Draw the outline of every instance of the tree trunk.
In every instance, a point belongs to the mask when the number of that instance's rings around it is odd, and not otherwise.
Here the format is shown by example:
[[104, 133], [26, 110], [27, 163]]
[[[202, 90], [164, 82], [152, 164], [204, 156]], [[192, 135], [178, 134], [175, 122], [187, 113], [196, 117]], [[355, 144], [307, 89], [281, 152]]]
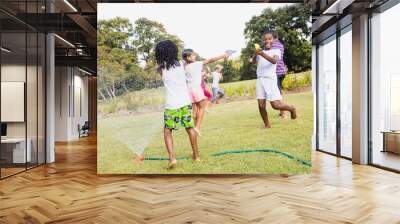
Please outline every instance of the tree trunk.
[[126, 86], [125, 80], [124, 82], [123, 80], [121, 84], [127, 94], [129, 93], [129, 91], [127, 87]]
[[111, 93], [114, 99], [116, 97], [115, 92], [115, 84], [112, 85]]
[[104, 101], [107, 101], [107, 99], [100, 89], [97, 89], [98, 92]]
[[109, 89], [107, 88], [109, 87], [104, 88], [106, 89], [107, 95], [108, 95], [110, 100], [114, 98], [113, 97]]

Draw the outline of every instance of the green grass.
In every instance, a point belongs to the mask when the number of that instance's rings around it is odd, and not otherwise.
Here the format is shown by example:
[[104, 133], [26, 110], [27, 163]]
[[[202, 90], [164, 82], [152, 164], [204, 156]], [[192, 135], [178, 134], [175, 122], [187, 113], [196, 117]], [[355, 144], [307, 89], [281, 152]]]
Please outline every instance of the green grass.
[[[100, 119], [98, 133], [98, 173], [105, 174], [234, 174], [278, 174], [282, 173], [291, 174], [310, 172], [311, 168], [282, 156], [271, 153], [250, 153], [226, 155], [214, 158], [210, 154], [226, 150], [267, 148], [280, 150], [296, 157], [310, 162], [311, 158], [310, 150], [313, 121], [312, 92], [286, 95], [283, 101], [297, 105], [299, 118], [295, 120], [282, 120], [278, 118], [278, 111], [273, 111], [268, 104], [268, 111], [272, 127], [268, 130], [262, 129], [262, 122], [258, 110], [256, 100], [249, 100], [237, 101], [216, 105], [210, 108], [210, 113], [206, 113], [202, 126], [203, 136], [198, 138], [202, 162], [194, 162], [190, 160], [179, 160], [177, 168], [170, 170], [166, 169], [167, 161], [145, 161], [139, 165], [133, 163], [134, 153], [131, 146], [140, 147], [146, 145], [145, 157], [166, 157], [167, 153], [164, 145], [162, 131], [162, 112], [131, 116], [116, 116]], [[189, 141], [186, 132], [182, 129], [173, 133], [175, 153], [179, 157], [190, 157], [192, 153]], [[148, 127], [153, 124], [153, 129]], [[154, 129], [154, 123], [158, 125]]]

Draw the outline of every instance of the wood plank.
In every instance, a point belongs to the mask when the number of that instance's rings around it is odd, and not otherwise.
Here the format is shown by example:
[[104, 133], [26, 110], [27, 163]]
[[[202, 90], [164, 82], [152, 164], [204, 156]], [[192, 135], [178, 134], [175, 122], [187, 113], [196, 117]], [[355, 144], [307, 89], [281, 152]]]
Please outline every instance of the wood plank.
[[166, 176], [142, 175], [138, 176], [126, 175], [96, 175], [96, 138], [92, 136], [68, 143], [56, 144], [56, 163], [43, 166], [9, 178], [0, 182], [0, 223], [159, 223], [400, 223], [400, 179], [400, 175], [372, 167], [352, 164], [351, 162], [318, 152], [313, 152], [313, 173], [309, 175], [228, 175], [221, 176], [207, 175], [184, 175]]

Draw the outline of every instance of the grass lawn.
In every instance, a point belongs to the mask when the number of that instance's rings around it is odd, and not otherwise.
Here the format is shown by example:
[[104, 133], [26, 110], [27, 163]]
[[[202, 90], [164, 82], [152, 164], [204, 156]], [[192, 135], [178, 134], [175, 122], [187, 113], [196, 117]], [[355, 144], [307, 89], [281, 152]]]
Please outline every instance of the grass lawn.
[[[200, 162], [195, 162], [190, 159], [184, 160], [179, 160], [176, 168], [171, 170], [167, 169], [167, 161], [162, 161], [145, 160], [141, 165], [133, 163], [135, 147], [145, 149], [143, 154], [147, 157], [167, 157], [167, 152], [164, 145], [162, 130], [162, 112], [131, 116], [118, 116], [99, 119], [98, 138], [98, 159], [97, 168], [99, 174], [279, 174], [283, 173], [287, 174], [306, 173], [312, 171], [310, 167], [278, 154], [265, 152], [230, 154], [213, 158], [211, 154], [227, 150], [248, 149], [276, 149], [311, 163], [311, 138], [313, 125], [312, 92], [292, 94], [284, 96], [284, 101], [297, 105], [299, 118], [295, 120], [281, 120], [278, 116], [278, 111], [274, 111], [268, 104], [268, 111], [272, 128], [267, 130], [263, 129], [263, 125], [258, 110], [256, 100], [250, 100], [238, 101], [215, 105], [210, 108], [210, 112], [205, 114], [202, 126], [202, 137], [198, 138], [201, 160]], [[186, 131], [182, 129], [173, 133], [174, 141], [174, 147], [177, 157], [191, 157], [192, 152]]]

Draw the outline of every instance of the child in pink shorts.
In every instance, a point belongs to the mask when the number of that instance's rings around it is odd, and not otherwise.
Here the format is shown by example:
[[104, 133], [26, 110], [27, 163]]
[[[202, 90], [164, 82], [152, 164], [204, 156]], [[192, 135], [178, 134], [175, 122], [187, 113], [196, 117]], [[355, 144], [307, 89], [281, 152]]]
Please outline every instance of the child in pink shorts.
[[204, 81], [202, 74], [203, 66], [210, 63], [223, 59], [227, 58], [231, 55], [228, 52], [222, 55], [202, 61], [196, 61], [197, 55], [192, 49], [184, 49], [182, 54], [182, 58], [186, 63], [185, 68], [189, 93], [191, 97], [192, 101], [195, 124], [194, 131], [201, 137], [200, 131], [200, 127], [202, 119], [204, 115], [204, 112], [208, 103], [207, 98], [202, 87], [202, 80]]

